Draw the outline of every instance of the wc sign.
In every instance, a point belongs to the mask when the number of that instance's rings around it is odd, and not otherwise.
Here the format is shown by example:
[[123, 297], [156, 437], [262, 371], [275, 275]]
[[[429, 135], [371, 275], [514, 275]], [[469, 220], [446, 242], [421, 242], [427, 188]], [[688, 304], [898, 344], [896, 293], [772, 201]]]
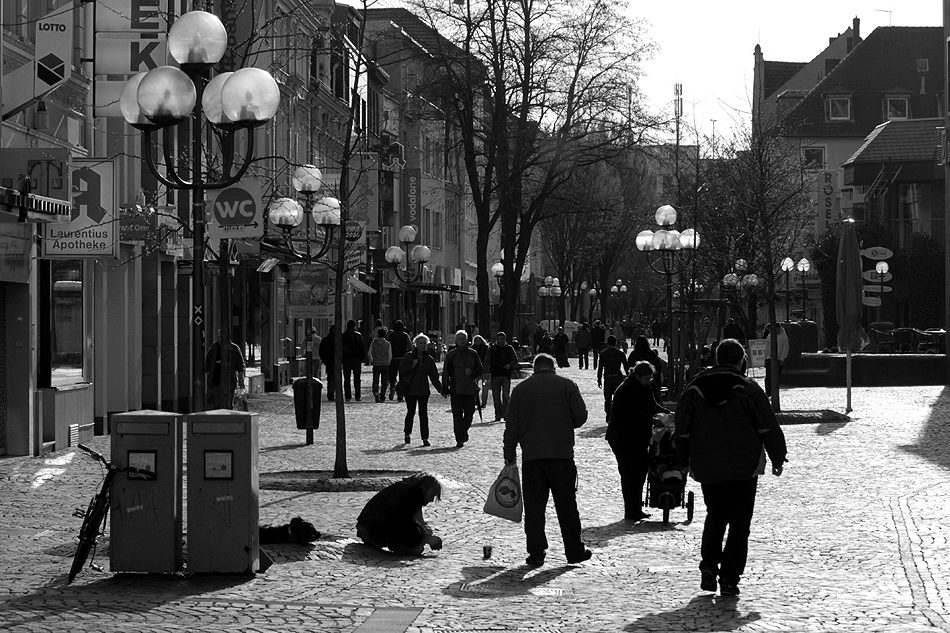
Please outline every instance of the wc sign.
[[257, 178], [247, 178], [236, 184], [226, 188], [210, 192], [208, 196], [209, 213], [207, 218], [208, 238], [213, 239], [251, 238], [263, 236], [263, 218], [262, 185]]

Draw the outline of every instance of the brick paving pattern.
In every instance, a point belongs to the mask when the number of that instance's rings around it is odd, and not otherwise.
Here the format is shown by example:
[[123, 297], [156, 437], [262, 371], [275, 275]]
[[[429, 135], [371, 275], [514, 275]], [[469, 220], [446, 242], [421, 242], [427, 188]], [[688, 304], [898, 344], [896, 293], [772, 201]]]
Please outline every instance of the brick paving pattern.
[[[491, 402], [464, 449], [456, 450], [448, 401], [435, 395], [430, 401], [431, 448], [422, 448], [417, 431], [410, 446], [402, 443], [403, 404], [365, 400], [346, 404], [349, 481], [331, 480], [335, 451], [334, 403], [324, 401], [321, 423], [311, 447], [294, 425], [292, 401], [287, 394], [252, 395], [251, 407], [260, 412], [260, 513], [262, 522], [285, 522], [297, 514], [314, 523], [324, 536], [311, 547], [288, 545], [264, 546], [275, 564], [257, 576], [154, 576], [108, 573], [108, 532], [95, 559], [105, 570], [84, 569], [70, 587], [64, 584], [81, 522], [71, 510], [85, 506], [101, 476], [98, 465], [72, 448], [40, 458], [0, 458], [0, 629], [15, 631], [327, 631], [412, 633], [646, 631], [950, 632], [950, 477], [950, 398], [941, 387], [862, 388], [853, 390], [854, 413], [844, 416], [844, 389], [787, 389], [782, 394], [790, 461], [782, 477], [762, 477], [750, 542], [750, 560], [738, 600], [701, 592], [697, 567], [704, 511], [699, 484], [688, 482], [697, 499], [694, 521], [687, 525], [685, 509], [673, 509], [670, 525], [663, 526], [656, 509], [651, 519], [637, 524], [624, 523], [615, 462], [605, 441], [602, 400], [593, 371], [561, 370], [579, 382], [592, 418], [577, 434], [578, 494], [585, 539], [595, 558], [576, 567], [566, 564], [552, 507], [548, 513], [549, 552], [544, 567], [526, 568], [523, 527], [483, 514], [484, 494], [502, 466], [501, 439], [504, 423], [494, 423]], [[444, 483], [443, 499], [426, 509], [426, 517], [447, 544], [441, 553], [414, 559], [398, 558], [367, 548], [355, 538], [355, 518], [374, 491], [405, 473], [420, 470], [436, 473]], [[91, 445], [108, 454], [109, 438], [98, 436]], [[484, 544], [493, 545], [492, 559], [482, 559]]]

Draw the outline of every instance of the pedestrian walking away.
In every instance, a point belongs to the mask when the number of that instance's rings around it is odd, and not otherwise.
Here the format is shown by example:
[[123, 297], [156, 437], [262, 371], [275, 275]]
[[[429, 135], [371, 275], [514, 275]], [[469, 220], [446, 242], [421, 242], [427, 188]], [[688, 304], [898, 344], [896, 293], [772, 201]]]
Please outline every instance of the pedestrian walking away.
[[584, 322], [574, 336], [574, 340], [578, 353], [578, 363], [580, 369], [589, 369], [590, 363], [589, 355], [591, 344], [591, 333], [589, 324]]
[[225, 379], [222, 375], [222, 356], [221, 333], [218, 329], [218, 339], [209, 347], [205, 360], [205, 373], [207, 374], [210, 391], [208, 395], [209, 407], [217, 409], [231, 409], [233, 405], [234, 394], [236, 389], [245, 387], [245, 375], [246, 367], [243, 355], [239, 347], [232, 341], [230, 342], [228, 360], [230, 364], [229, 376]]
[[392, 346], [386, 338], [388, 332], [384, 326], [377, 329], [377, 336], [369, 346], [368, 359], [373, 368], [372, 391], [375, 402], [384, 402], [389, 382], [389, 369], [392, 359]]
[[611, 414], [605, 438], [616, 458], [621, 481], [621, 487], [624, 504], [624, 519], [638, 521], [651, 516], [642, 510], [643, 490], [648, 468], [648, 451], [654, 425], [654, 416], [658, 413], [671, 414], [669, 410], [657, 404], [651, 384], [656, 369], [647, 360], [635, 363], [632, 370], [613, 394]]
[[629, 361], [624, 352], [617, 348], [616, 336], [610, 335], [607, 339], [607, 347], [600, 355], [600, 364], [597, 369], [597, 377], [598, 387], [604, 389], [604, 404], [607, 422], [610, 422], [612, 394], [623, 381], [629, 368]]
[[599, 355], [604, 348], [606, 343], [606, 329], [602, 324], [600, 320], [596, 320], [593, 327], [591, 329], [591, 348], [592, 352], [594, 369], [598, 369], [599, 359]]
[[663, 332], [663, 326], [658, 319], [654, 319], [651, 324], [650, 328], [653, 339], [653, 346], [658, 349]]
[[417, 556], [423, 553], [426, 544], [433, 550], [442, 550], [443, 543], [424, 519], [423, 507], [436, 499], [441, 499], [442, 487], [438, 480], [432, 475], [421, 473], [406, 478], [381, 490], [369, 500], [358, 517], [356, 528], [358, 537], [367, 545], [381, 549], [386, 548], [396, 555]]
[[444, 361], [442, 378], [443, 394], [450, 396], [454, 430], [457, 448], [462, 448], [469, 439], [469, 433], [476, 407], [475, 399], [479, 397], [478, 380], [483, 370], [482, 364], [477, 352], [470, 347], [467, 333], [463, 330], [458, 330], [455, 335], [455, 347], [448, 352]]
[[436, 391], [441, 393], [443, 389], [435, 362], [427, 350], [429, 339], [426, 335], [420, 334], [415, 337], [414, 341], [415, 349], [403, 357], [399, 369], [399, 380], [406, 382], [405, 400], [407, 409], [404, 425], [405, 445], [410, 443], [415, 412], [418, 405], [421, 438], [424, 446], [430, 446], [427, 404], [430, 394], [429, 385], [430, 381]]
[[[701, 485], [707, 511], [701, 543], [700, 586], [704, 591], [715, 591], [717, 578], [721, 595], [739, 595], [738, 586], [747, 561], [749, 536], [759, 474], [764, 474], [766, 452], [772, 465], [772, 473], [778, 477], [782, 474], [787, 452], [784, 434], [764, 393], [756, 382], [742, 375], [741, 369], [745, 356], [744, 347], [735, 339], [726, 339], [717, 347], [717, 366], [701, 373], [687, 384], [676, 410], [676, 447], [681, 459], [687, 464], [693, 476]], [[723, 547], [723, 539], [728, 526], [728, 534]]]
[[318, 353], [320, 360], [326, 368], [327, 398], [331, 402], [335, 399], [337, 374], [335, 364], [335, 337], [336, 328], [335, 324], [329, 327], [327, 334], [320, 343], [318, 349]]
[[564, 331], [563, 326], [559, 326], [557, 332], [554, 336], [552, 342], [554, 355], [556, 359], [558, 368], [563, 368], [570, 367], [568, 356], [568, 352], [569, 338]]
[[510, 393], [511, 378], [513, 370], [518, 366], [517, 356], [515, 350], [507, 341], [506, 332], [497, 332], [495, 343], [490, 347], [486, 356], [486, 366], [490, 376], [492, 397], [495, 415], [495, 422], [505, 419]]
[[361, 401], [361, 389], [360, 380], [362, 368], [362, 363], [366, 355], [363, 336], [356, 328], [356, 322], [352, 319], [347, 322], [346, 330], [342, 337], [342, 355], [344, 398], [348, 403], [353, 395], [357, 401]]
[[[475, 335], [472, 340], [472, 348], [477, 352], [482, 363], [483, 368], [487, 367], [486, 362], [487, 355], [489, 348], [487, 341], [480, 335]], [[488, 395], [491, 389], [491, 383], [490, 378], [484, 371], [480, 379], [480, 409], [486, 408]]]
[[534, 358], [534, 373], [515, 387], [511, 394], [505, 426], [503, 447], [506, 465], [516, 461], [516, 449], [520, 444], [522, 459], [522, 489], [528, 566], [541, 566], [544, 562], [548, 545], [545, 533], [545, 512], [549, 496], [553, 497], [568, 564], [575, 564], [591, 559], [592, 553], [581, 540], [581, 525], [576, 498], [578, 473], [574, 458], [574, 431], [587, 421], [588, 411], [578, 388], [574, 382], [556, 373], [554, 357], [541, 353]]
[[[405, 355], [410, 352], [413, 346], [412, 340], [406, 332], [402, 320], [397, 320], [394, 324], [392, 331], [389, 332], [387, 339], [390, 342], [392, 350], [392, 359], [389, 370], [389, 400], [393, 400], [396, 395], [395, 388], [399, 376], [398, 372], [400, 362]], [[402, 402], [403, 398], [399, 396], [397, 401]]]

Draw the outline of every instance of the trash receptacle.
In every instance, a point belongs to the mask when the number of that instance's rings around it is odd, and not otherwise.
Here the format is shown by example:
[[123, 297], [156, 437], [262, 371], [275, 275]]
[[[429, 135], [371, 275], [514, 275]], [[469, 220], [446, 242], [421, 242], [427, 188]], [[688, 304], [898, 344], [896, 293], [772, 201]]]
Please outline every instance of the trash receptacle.
[[[295, 412], [297, 429], [304, 431], [307, 427], [306, 406], [307, 378], [300, 378], [294, 381], [293, 385]], [[312, 385], [311, 419], [313, 420], [312, 428], [316, 429], [319, 428], [321, 395], [323, 386], [321, 381], [317, 379], [312, 379]]]
[[110, 567], [115, 572], [172, 573], [180, 571], [183, 565], [182, 536], [183, 504], [182, 475], [182, 415], [175, 413], [146, 410], [117, 414], [112, 417], [111, 455], [113, 463], [120, 467], [135, 467], [148, 473], [122, 473], [115, 478], [112, 489]]

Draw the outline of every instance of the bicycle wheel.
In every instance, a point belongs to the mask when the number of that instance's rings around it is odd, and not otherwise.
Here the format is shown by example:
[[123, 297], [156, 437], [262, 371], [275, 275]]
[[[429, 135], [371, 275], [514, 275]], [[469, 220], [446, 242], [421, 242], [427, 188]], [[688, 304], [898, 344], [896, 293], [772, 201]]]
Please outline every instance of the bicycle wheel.
[[108, 495], [103, 489], [91, 501], [80, 530], [79, 542], [68, 577], [67, 584], [71, 583], [84, 566], [90, 551], [96, 543], [102, 522], [108, 509]]

